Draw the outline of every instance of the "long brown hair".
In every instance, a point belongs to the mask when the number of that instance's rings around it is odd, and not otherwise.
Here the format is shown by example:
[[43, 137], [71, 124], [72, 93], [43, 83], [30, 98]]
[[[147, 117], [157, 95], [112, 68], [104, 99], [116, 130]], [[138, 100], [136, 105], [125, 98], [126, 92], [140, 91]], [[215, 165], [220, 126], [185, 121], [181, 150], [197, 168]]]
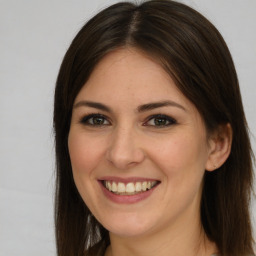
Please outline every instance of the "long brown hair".
[[113, 5], [99, 13], [86, 23], [74, 39], [65, 56], [60, 69], [56, 84], [54, 114], [54, 123], [56, 146], [56, 163], [57, 167], [55, 213], [57, 252], [59, 256], [84, 255], [102, 255], [105, 249], [110, 242], [108, 232], [93, 216], [81, 198], [76, 188], [73, 178], [67, 143], [73, 104], [76, 96], [89, 77], [92, 71], [99, 61], [108, 53], [121, 47], [135, 47], [155, 59], [175, 81], [178, 88], [196, 107], [201, 115], [209, 132], [214, 131], [221, 124], [230, 123], [233, 133], [233, 139], [231, 153], [224, 165], [214, 172], [205, 172], [204, 183], [201, 204], [201, 219], [203, 227], [209, 239], [215, 242], [222, 256], [242, 256], [253, 253], [252, 228], [249, 213], [250, 196], [252, 191], [253, 177], [252, 163], [253, 155], [248, 135], [248, 129], [243, 109], [237, 76], [230, 52], [218, 30], [204, 17], [196, 11], [185, 5], [174, 1], [162, 0], [154, 0], [138, 4], [124, 2]]

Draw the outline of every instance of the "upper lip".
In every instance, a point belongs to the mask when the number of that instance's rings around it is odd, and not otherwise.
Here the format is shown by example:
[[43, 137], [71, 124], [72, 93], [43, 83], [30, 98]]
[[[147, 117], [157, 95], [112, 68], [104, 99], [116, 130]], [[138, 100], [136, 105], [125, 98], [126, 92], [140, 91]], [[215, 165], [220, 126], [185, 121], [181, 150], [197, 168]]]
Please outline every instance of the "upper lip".
[[105, 176], [100, 178], [97, 180], [102, 181], [113, 181], [118, 183], [119, 182], [123, 182], [121, 183], [127, 184], [131, 182], [135, 182], [152, 181], [156, 181], [161, 182], [158, 179], [142, 177], [130, 177], [126, 178], [113, 176]]

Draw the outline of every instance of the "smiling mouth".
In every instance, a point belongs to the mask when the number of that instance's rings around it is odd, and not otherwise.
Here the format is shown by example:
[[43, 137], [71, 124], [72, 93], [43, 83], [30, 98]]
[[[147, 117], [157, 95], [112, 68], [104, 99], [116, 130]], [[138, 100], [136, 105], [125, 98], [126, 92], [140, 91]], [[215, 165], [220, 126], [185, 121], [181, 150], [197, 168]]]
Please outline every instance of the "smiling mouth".
[[159, 181], [150, 181], [134, 182], [130, 182], [126, 184], [122, 182], [107, 181], [105, 180], [103, 181], [102, 182], [103, 186], [109, 191], [115, 194], [120, 195], [134, 195], [145, 192], [152, 189], [160, 183]]

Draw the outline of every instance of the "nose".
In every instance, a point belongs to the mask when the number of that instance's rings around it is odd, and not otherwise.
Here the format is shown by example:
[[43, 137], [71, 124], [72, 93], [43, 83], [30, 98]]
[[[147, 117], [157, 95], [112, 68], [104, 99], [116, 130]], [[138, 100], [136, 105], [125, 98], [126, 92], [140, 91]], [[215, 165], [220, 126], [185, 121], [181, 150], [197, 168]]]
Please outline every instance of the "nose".
[[107, 160], [118, 169], [124, 170], [135, 166], [143, 161], [145, 157], [145, 155], [144, 151], [141, 146], [139, 135], [131, 127], [130, 129], [126, 128], [126, 129], [119, 128], [114, 131], [112, 135], [110, 144], [107, 151]]

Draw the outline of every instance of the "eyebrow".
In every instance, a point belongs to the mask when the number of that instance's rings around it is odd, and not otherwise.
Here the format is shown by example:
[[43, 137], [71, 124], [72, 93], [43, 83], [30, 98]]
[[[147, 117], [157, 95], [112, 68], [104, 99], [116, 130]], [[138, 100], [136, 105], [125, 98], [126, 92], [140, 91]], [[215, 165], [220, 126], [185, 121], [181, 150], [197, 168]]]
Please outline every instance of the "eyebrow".
[[162, 107], [170, 106], [179, 108], [185, 111], [187, 110], [181, 105], [173, 101], [167, 100], [166, 101], [154, 102], [146, 104], [144, 104], [138, 107], [137, 110], [139, 112], [143, 112], [151, 110]]
[[[166, 101], [154, 102], [141, 105], [137, 107], [137, 112], [144, 112], [158, 108], [163, 107], [169, 107], [167, 106], [175, 107], [179, 108], [185, 111], [187, 111], [183, 106], [173, 101], [167, 100]], [[74, 106], [74, 108], [77, 108], [82, 106], [95, 108], [101, 110], [111, 113], [113, 111], [109, 107], [101, 103], [89, 101], [78, 101]]]
[[108, 112], [112, 112], [110, 108], [105, 105], [101, 103], [88, 101], [81, 101], [77, 103], [76, 103], [73, 108], [77, 108], [82, 106], [95, 108], [98, 109]]

